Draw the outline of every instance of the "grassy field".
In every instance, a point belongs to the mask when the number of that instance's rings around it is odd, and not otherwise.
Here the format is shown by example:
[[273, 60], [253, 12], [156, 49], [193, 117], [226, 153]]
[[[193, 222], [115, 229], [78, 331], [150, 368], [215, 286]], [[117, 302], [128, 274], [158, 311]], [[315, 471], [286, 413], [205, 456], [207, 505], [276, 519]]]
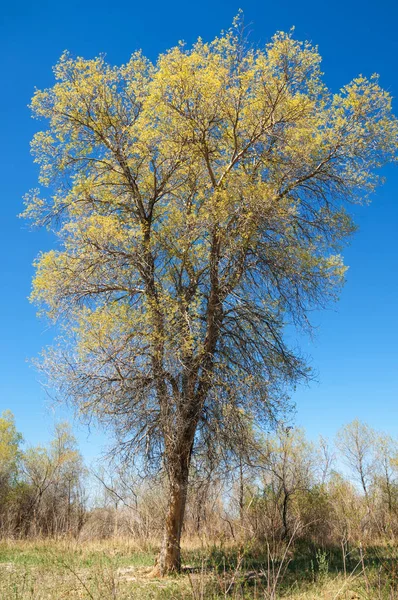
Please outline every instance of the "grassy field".
[[190, 599], [194, 600], [249, 599], [274, 600], [278, 598], [297, 600], [339, 599], [390, 600], [398, 598], [398, 552], [393, 545], [369, 549], [363, 552], [354, 548], [344, 562], [339, 551], [296, 548], [294, 552], [289, 549], [281, 563], [282, 552], [273, 562], [271, 553], [262, 548], [230, 548], [226, 550], [218, 547], [201, 548], [185, 548], [183, 556], [184, 567], [182, 575], [159, 580], [152, 577], [151, 572], [157, 548], [138, 548], [127, 541], [97, 543], [76, 543], [68, 541], [41, 541], [29, 542], [9, 541], [0, 543], [0, 600], [57, 600], [70, 599], [109, 600]]

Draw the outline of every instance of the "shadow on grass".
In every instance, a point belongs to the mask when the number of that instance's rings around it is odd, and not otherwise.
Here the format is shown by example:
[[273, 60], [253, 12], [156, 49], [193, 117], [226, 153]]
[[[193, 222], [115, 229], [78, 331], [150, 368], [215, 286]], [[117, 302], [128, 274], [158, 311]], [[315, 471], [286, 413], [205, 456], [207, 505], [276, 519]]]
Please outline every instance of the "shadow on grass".
[[280, 571], [278, 586], [281, 591], [286, 590], [297, 584], [308, 585], [321, 581], [325, 577], [348, 577], [361, 573], [369, 586], [375, 585], [391, 590], [398, 591], [398, 546], [391, 544], [368, 547], [362, 550], [358, 547], [348, 548], [344, 557], [342, 547], [332, 546], [318, 547], [306, 541], [297, 541], [286, 553], [282, 561], [283, 548], [273, 554], [268, 549], [266, 543], [238, 548], [230, 548], [214, 547], [209, 550], [195, 551], [184, 551], [183, 562], [189, 565], [183, 570], [187, 573], [197, 573], [203, 570], [221, 575], [226, 574], [239, 573], [239, 578], [248, 584], [273, 578]]

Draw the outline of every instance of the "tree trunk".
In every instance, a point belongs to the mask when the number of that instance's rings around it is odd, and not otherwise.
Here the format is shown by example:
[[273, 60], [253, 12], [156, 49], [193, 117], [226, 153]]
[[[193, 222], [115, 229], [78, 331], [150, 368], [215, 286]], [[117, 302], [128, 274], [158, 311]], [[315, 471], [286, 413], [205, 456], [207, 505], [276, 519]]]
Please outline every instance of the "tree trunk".
[[178, 573], [181, 569], [181, 553], [180, 542], [187, 495], [187, 477], [186, 481], [174, 482], [170, 485], [169, 502], [165, 524], [165, 530], [163, 542], [158, 564], [159, 570], [159, 574], [162, 576], [172, 573]]
[[286, 540], [288, 537], [289, 532], [287, 515], [288, 511], [288, 506], [289, 494], [285, 491], [284, 490], [284, 494], [282, 510], [282, 521], [283, 525], [282, 540]]
[[239, 470], [239, 510], [240, 522], [241, 526], [243, 524], [244, 510], [244, 487], [243, 472], [242, 459], [240, 459]]
[[181, 566], [181, 554], [180, 543], [184, 516], [187, 496], [189, 468], [190, 466], [192, 442], [187, 440], [182, 446], [183, 448], [178, 453], [168, 460], [169, 466], [168, 470], [169, 480], [169, 492], [167, 513], [165, 523], [165, 528], [164, 537], [160, 554], [158, 560], [157, 569], [160, 576], [164, 576], [168, 574], [180, 572]]

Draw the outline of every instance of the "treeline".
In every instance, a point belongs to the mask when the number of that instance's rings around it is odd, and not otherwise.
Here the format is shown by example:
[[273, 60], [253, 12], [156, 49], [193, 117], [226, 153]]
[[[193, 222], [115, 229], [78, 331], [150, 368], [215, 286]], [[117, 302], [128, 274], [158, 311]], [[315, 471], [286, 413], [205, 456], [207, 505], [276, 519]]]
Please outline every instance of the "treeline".
[[23, 440], [15, 425], [14, 417], [10, 411], [5, 411], [0, 418], [0, 532], [3, 537], [20, 537], [53, 536], [72, 533], [78, 535], [84, 524], [87, 512], [86, 507], [84, 482], [86, 474], [81, 456], [75, 439], [68, 424], [64, 423], [56, 425], [53, 438], [47, 447], [40, 446], [23, 449]]
[[[396, 440], [358, 421], [353, 421], [339, 432], [332, 445], [322, 438], [316, 445], [308, 441], [302, 430], [282, 427], [262, 439], [253, 456], [239, 459], [226, 470], [197, 469], [192, 472], [184, 534], [186, 538], [240, 542], [248, 539], [258, 541], [304, 539], [319, 546], [366, 543], [395, 538], [398, 533], [398, 449]], [[142, 478], [130, 464], [121, 460], [108, 469], [103, 468], [88, 472], [85, 468], [75, 440], [67, 423], [58, 425], [49, 446], [25, 449], [11, 413], [6, 411], [0, 419], [0, 530], [3, 537], [22, 537], [71, 535], [82, 538], [111, 538], [115, 536], [129, 536], [141, 542], [157, 542], [162, 534], [165, 510], [165, 483], [160, 476]]]

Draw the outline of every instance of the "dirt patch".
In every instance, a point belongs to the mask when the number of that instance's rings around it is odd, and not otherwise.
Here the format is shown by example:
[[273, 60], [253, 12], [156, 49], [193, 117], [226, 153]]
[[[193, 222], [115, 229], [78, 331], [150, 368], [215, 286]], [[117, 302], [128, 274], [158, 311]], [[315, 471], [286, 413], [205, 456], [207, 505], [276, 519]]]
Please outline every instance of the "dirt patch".
[[0, 563], [0, 569], [4, 571], [11, 572], [15, 572], [17, 569], [16, 565], [14, 563], [10, 562], [6, 563]]
[[153, 567], [144, 567], [128, 566], [126, 567], [121, 567], [117, 569], [117, 578], [122, 581], [130, 582], [137, 581], [148, 578], [149, 575]]

